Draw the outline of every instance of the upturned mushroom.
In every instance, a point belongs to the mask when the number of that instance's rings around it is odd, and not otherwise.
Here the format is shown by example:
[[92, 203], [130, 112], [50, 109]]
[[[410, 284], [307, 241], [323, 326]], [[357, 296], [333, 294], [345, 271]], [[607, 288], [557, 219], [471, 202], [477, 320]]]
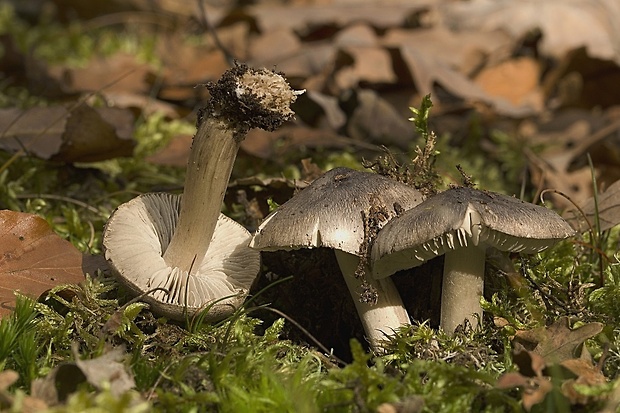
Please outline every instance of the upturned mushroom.
[[239, 146], [250, 128], [260, 128], [272, 131], [294, 116], [290, 105], [302, 91], [293, 91], [282, 76], [269, 70], [253, 70], [244, 65], [237, 65], [225, 73], [219, 81], [207, 85], [211, 95], [209, 102], [200, 112], [190, 154], [182, 197], [168, 194], [146, 194], [118, 207], [107, 222], [103, 236], [104, 254], [121, 283], [137, 294], [157, 289], [144, 297], [156, 313], [178, 320], [210, 307], [205, 319], [211, 321], [224, 318], [242, 303], [259, 270], [261, 256], [248, 246], [251, 236], [246, 229], [220, 213], [223, 200]]
[[549, 209], [519, 200], [513, 197], [487, 191], [464, 187], [450, 189], [433, 196], [389, 222], [378, 234], [371, 253], [374, 278], [381, 280], [402, 269], [415, 267], [435, 257], [445, 254], [442, 288], [440, 325], [448, 334], [452, 334], [457, 326], [468, 319], [474, 327], [477, 322], [475, 315], [482, 316], [480, 298], [483, 292], [486, 247], [492, 247], [505, 252], [537, 253], [574, 234], [573, 229], [557, 214]]
[[414, 188], [374, 173], [356, 171], [346, 168], [335, 168], [324, 174], [265, 218], [253, 236], [250, 247], [263, 251], [288, 250], [325, 247], [334, 250], [342, 274], [352, 297], [372, 350], [379, 350], [382, 340], [400, 326], [410, 321], [399, 294], [390, 279], [376, 281], [366, 276], [370, 245], [376, 233], [387, 221], [406, 209], [413, 207], [422, 201], [422, 195]]

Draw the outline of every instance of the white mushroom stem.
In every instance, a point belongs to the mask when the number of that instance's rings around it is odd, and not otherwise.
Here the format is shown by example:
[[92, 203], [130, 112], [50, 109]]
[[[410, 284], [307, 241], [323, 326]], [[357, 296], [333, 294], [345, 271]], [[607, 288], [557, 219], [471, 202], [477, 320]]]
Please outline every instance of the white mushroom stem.
[[166, 263], [172, 267], [177, 267], [183, 271], [194, 272], [200, 267], [201, 261], [205, 256], [211, 242], [226, 190], [239, 147], [240, 140], [234, 138], [234, 130], [229, 122], [208, 115], [205, 120], [201, 123], [193, 140], [192, 147], [188, 164], [178, 224], [173, 236], [163, 256]]
[[485, 249], [478, 246], [471, 246], [447, 251], [445, 255], [441, 302], [441, 315], [440, 326], [447, 334], [452, 335], [458, 326], [468, 318], [473, 328], [477, 326], [478, 321], [474, 314], [482, 317], [482, 309], [480, 305], [480, 299], [483, 293], [485, 260]]
[[359, 257], [339, 250], [335, 250], [336, 257], [341, 271], [354, 302], [372, 351], [380, 351], [382, 342], [398, 328], [404, 324], [410, 324], [409, 317], [398, 291], [389, 277], [381, 280], [375, 280], [371, 277], [365, 281], [377, 292], [377, 301], [374, 305], [360, 301], [360, 294], [363, 280], [355, 277], [355, 272], [358, 267]]

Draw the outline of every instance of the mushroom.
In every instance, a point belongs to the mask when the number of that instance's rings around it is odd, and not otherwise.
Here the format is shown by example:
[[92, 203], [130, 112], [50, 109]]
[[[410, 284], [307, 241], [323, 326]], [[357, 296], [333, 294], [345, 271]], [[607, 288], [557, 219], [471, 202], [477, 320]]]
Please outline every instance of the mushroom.
[[379, 233], [372, 248], [371, 259], [374, 278], [381, 280], [402, 269], [415, 267], [432, 258], [445, 254], [442, 288], [440, 326], [449, 334], [467, 318], [474, 327], [478, 324], [475, 315], [481, 316], [480, 298], [483, 292], [486, 247], [493, 247], [501, 251], [536, 253], [544, 250], [559, 241], [574, 235], [573, 229], [556, 213], [546, 208], [522, 201], [506, 195], [465, 187], [452, 188], [433, 196], [389, 222]]
[[390, 219], [405, 209], [411, 208], [422, 201], [422, 195], [415, 188], [371, 172], [362, 172], [340, 167], [328, 171], [265, 218], [253, 236], [250, 247], [263, 251], [287, 250], [326, 247], [334, 250], [341, 271], [354, 302], [372, 350], [380, 350], [381, 341], [387, 334], [410, 321], [399, 294], [390, 279], [375, 281], [365, 275], [370, 245], [377, 231]]
[[193, 139], [182, 197], [166, 194], [146, 194], [118, 207], [107, 222], [103, 236], [104, 254], [121, 283], [138, 295], [153, 290], [144, 298], [156, 312], [173, 319], [179, 319], [211, 306], [205, 319], [211, 321], [224, 318], [242, 303], [259, 270], [260, 255], [248, 247], [250, 236], [246, 229], [220, 213], [221, 207], [238, 149], [248, 130], [252, 128], [274, 130], [294, 115], [289, 106], [302, 91], [293, 91], [282, 76], [269, 70], [253, 70], [244, 65], [237, 65], [224, 73], [219, 82], [207, 84], [211, 97], [206, 107], [199, 112], [196, 134]]

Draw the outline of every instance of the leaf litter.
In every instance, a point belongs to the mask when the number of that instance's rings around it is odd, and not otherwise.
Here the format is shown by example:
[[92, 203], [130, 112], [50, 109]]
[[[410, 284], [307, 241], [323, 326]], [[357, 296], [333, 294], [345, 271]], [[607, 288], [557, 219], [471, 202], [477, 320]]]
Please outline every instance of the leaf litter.
[[[298, 119], [278, 136], [266, 136], [247, 143], [239, 158], [243, 164], [277, 165], [280, 171], [289, 165], [288, 155], [300, 153], [293, 162], [307, 166], [325, 150], [349, 151], [359, 158], [381, 154], [380, 145], [395, 147], [400, 164], [402, 151], [411, 156], [419, 139], [406, 121], [408, 107], [416, 105], [423, 96], [431, 92], [436, 109], [431, 122], [446, 125], [447, 145], [437, 136], [440, 152], [475, 149], [492, 164], [499, 152], [507, 150], [491, 136], [496, 129], [519, 133], [523, 139], [522, 158], [531, 175], [522, 184], [531, 189], [554, 187], [575, 198], [590, 220], [595, 212], [594, 200], [584, 201], [593, 194], [590, 167], [582, 161], [589, 153], [601, 182], [597, 204], [603, 232], [618, 225], [616, 179], [611, 179], [618, 160], [614, 100], [603, 97], [617, 95], [614, 80], [618, 73], [616, 4], [611, 1], [589, 2], [574, 0], [541, 2], [454, 2], [450, 4], [395, 2], [385, 5], [358, 4], [354, 2], [295, 2], [291, 4], [207, 5], [205, 19], [195, 7], [151, 2], [147, 8], [172, 12], [172, 19], [183, 24], [191, 17], [212, 26], [205, 42], [187, 41], [189, 33], [161, 30], [156, 48], [162, 67], [120, 54], [94, 60], [82, 69], [59, 66], [33, 70], [26, 52], [14, 49], [12, 80], [30, 87], [43, 83], [51, 76], [61, 97], [74, 100], [76, 95], [91, 94], [86, 110], [102, 119], [90, 127], [77, 129], [76, 137], [87, 136], [85, 130], [108, 130], [114, 138], [102, 148], [102, 134], [88, 139], [85, 150], [75, 154], [67, 149], [76, 141], [67, 139], [67, 123], [81, 111], [66, 112], [54, 129], [39, 121], [65, 109], [50, 106], [39, 117], [29, 118], [28, 109], [11, 112], [4, 124], [6, 150], [19, 151], [24, 145], [41, 158], [69, 163], [96, 160], [130, 154], [134, 149], [126, 111], [117, 118], [105, 117], [95, 96], [99, 93], [107, 106], [121, 106], [121, 96], [129, 97], [133, 114], [146, 114], [154, 101], [171, 117], [192, 117], [195, 104], [205, 98], [205, 90], [194, 86], [217, 78], [228, 65], [227, 56], [283, 70], [298, 87], [309, 89], [310, 104], [299, 108]], [[600, 334], [604, 327], [594, 321], [572, 330], [564, 318], [548, 326], [515, 332], [513, 361], [520, 370], [501, 375], [502, 387], [521, 387], [523, 407], [529, 409], [544, 402], [552, 392], [559, 392], [568, 405], [583, 405], [597, 398], [584, 395], [581, 385], [595, 387], [606, 381], [598, 365], [586, 357], [584, 342]], [[256, 220], [267, 213], [273, 200], [284, 201], [312, 178], [295, 180], [251, 167], [253, 177], [240, 173], [227, 194], [226, 207], [232, 211], [242, 203], [246, 215]], [[166, 147], [148, 160], [155, 165], [184, 165], [189, 142], [180, 138], [179, 145]], [[587, 125], [579, 120], [548, 126], [546, 122], [576, 109], [585, 114]], [[274, 265], [291, 273], [311, 265], [300, 258], [290, 258], [291, 262]], [[417, 412], [424, 403], [415, 397], [408, 405], [405, 397], [401, 403], [378, 404], [385, 409], [410, 407]], [[32, 144], [22, 137], [35, 124]], [[437, 168], [442, 172], [455, 165], [443, 166], [439, 155]], [[584, 231], [582, 218], [574, 219], [575, 226]], [[564, 20], [543, 17], [548, 14], [565, 16]], [[467, 141], [453, 139], [466, 131]], [[593, 30], [574, 30], [583, 23]], [[566, 206], [556, 197], [553, 205]], [[17, 118], [25, 120], [7, 127]], [[272, 263], [284, 258], [271, 256]], [[213, 33], [222, 41], [218, 46]], [[555, 376], [558, 365], [562, 375]]]

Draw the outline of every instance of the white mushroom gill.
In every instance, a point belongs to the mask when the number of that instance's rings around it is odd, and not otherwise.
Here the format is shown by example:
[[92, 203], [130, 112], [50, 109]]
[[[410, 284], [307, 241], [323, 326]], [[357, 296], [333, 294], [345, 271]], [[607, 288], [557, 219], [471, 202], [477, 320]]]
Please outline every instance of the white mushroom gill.
[[121, 281], [137, 294], [157, 288], [164, 288], [171, 294], [158, 290], [143, 299], [148, 302], [161, 314], [178, 320], [186, 309], [190, 314], [218, 300], [218, 305], [214, 306], [212, 313], [214, 320], [228, 311], [221, 307], [231, 304], [237, 307], [242, 301], [244, 297], [235, 297], [219, 302], [221, 298], [247, 292], [259, 269], [260, 263], [256, 252], [246, 247], [251, 235], [240, 225], [221, 214], [214, 233], [212, 246], [197, 273], [192, 275], [166, 264], [162, 256], [162, 246], [167, 245], [178, 220], [179, 195], [156, 193], [142, 195], [118, 207], [109, 220], [104, 233], [105, 257], [118, 272]]

